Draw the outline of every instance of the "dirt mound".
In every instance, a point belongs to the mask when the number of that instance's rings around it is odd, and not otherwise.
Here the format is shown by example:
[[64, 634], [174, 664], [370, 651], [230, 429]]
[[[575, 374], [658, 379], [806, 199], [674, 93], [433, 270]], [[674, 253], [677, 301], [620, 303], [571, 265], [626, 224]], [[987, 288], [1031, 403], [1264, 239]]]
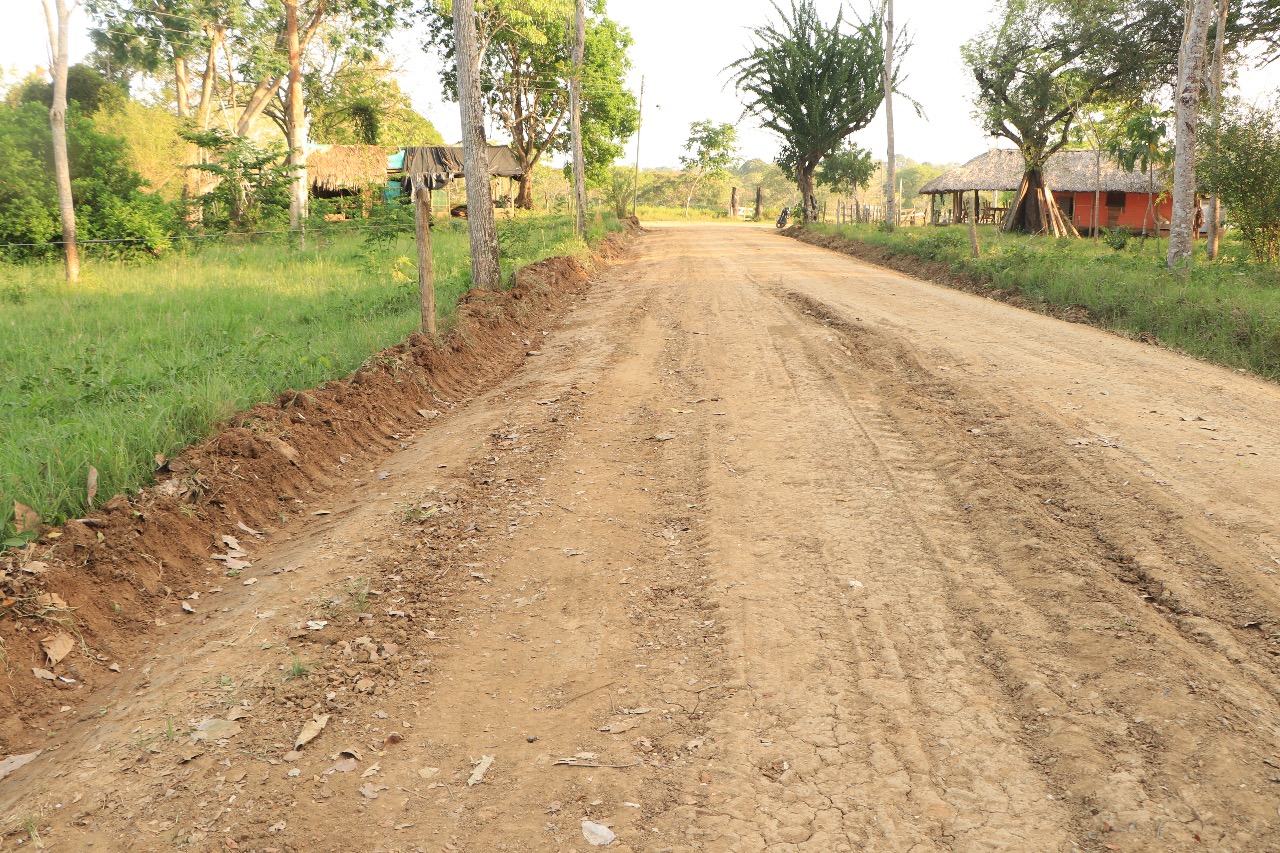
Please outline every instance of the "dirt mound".
[[[306, 391], [287, 390], [275, 401], [236, 415], [213, 436], [171, 460], [157, 457], [156, 486], [134, 495], [118, 495], [81, 519], [48, 531], [24, 550], [0, 556], [0, 708], [0, 754], [24, 751], [74, 691], [77, 701], [109, 679], [117, 662], [128, 661], [148, 635], [168, 627], [158, 613], [172, 613], [194, 585], [216, 572], [235, 576], [242, 554], [237, 546], [301, 516], [325, 514], [324, 495], [335, 486], [349, 482], [361, 462], [400, 447], [417, 428], [447, 415], [460, 401], [495, 383], [536, 352], [541, 328], [588, 284], [589, 272], [574, 258], [558, 257], [521, 268], [510, 291], [470, 294], [459, 306], [457, 323], [437, 345], [420, 334], [374, 355], [350, 376]], [[600, 259], [621, 257], [637, 227], [601, 242]], [[62, 649], [70, 643], [84, 654]]]

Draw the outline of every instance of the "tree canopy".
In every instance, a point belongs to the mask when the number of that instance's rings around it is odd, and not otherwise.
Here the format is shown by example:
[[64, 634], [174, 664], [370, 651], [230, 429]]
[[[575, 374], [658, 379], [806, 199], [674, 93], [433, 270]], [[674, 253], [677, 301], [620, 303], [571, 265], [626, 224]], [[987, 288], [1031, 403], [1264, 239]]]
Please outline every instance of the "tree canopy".
[[840, 195], [849, 195], [869, 185], [877, 167], [871, 152], [849, 142], [825, 158], [816, 175], [817, 182]]
[[[792, 0], [789, 14], [774, 4], [780, 21], [752, 29], [754, 44], [750, 53], [727, 68], [737, 91], [745, 98], [745, 113], [758, 117], [764, 127], [777, 133], [784, 143], [778, 161], [785, 171], [795, 178], [803, 200], [806, 220], [816, 215], [813, 187], [814, 170], [842, 141], [871, 122], [884, 99], [883, 57], [883, 20], [874, 7], [865, 19], [847, 26], [842, 8], [829, 25], [820, 18], [813, 0]], [[898, 52], [906, 53], [905, 41]]]
[[1280, 259], [1280, 106], [1266, 108], [1236, 103], [1224, 111], [1217, 130], [1220, 138], [1213, 142], [1208, 135], [1201, 138], [1206, 150], [1200, 162], [1199, 176], [1203, 187], [1219, 195], [1227, 209], [1229, 218], [1240, 230], [1256, 261], [1273, 263]]
[[[484, 46], [484, 88], [487, 110], [511, 138], [510, 146], [524, 168], [516, 203], [523, 208], [532, 207], [535, 167], [546, 153], [569, 151], [568, 114], [568, 83], [571, 73], [571, 27], [574, 11], [573, 0], [492, 0], [479, 10], [479, 37]], [[582, 131], [588, 183], [603, 187], [610, 179], [609, 167], [622, 153], [621, 143], [635, 132], [639, 117], [635, 97], [625, 86], [625, 77], [631, 66], [628, 52], [633, 43], [629, 32], [607, 17], [605, 0], [593, 0], [588, 5], [582, 91]], [[453, 55], [451, 0], [435, 0], [430, 7], [428, 45], [448, 61]], [[447, 96], [456, 99], [457, 83], [453, 64], [448, 62], [442, 74]]]
[[688, 190], [685, 201], [686, 217], [695, 192], [705, 179], [715, 180], [727, 177], [731, 166], [736, 162], [738, 156], [736, 127], [728, 123], [715, 123], [709, 120], [702, 120], [690, 124], [690, 134], [684, 146], [686, 154], [681, 156], [680, 161], [686, 172]]

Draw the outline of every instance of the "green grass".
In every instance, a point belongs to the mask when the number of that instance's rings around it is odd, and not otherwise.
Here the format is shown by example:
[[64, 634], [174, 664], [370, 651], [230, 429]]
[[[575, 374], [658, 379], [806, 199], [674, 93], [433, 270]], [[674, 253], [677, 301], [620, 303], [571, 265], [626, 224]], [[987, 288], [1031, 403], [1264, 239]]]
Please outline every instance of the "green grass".
[[716, 221], [730, 222], [727, 208], [714, 210], [695, 208], [691, 208], [687, 217], [683, 207], [661, 207], [641, 205], [637, 209], [636, 217], [643, 221], [659, 222], [674, 221], [707, 222]]
[[[309, 236], [305, 252], [281, 242], [225, 244], [148, 263], [88, 262], [78, 285], [64, 283], [60, 266], [0, 266], [0, 541], [12, 536], [12, 506], [15, 499], [35, 509], [46, 522], [57, 523], [85, 512], [85, 484], [90, 465], [99, 469], [99, 500], [149, 484], [155, 454], [172, 455], [211, 433], [220, 422], [289, 388], [309, 388], [349, 374], [374, 353], [401, 340], [419, 326], [412, 235], [390, 234], [370, 239], [349, 233]], [[507, 280], [519, 266], [554, 255], [587, 256], [588, 246], [574, 236], [567, 217], [522, 216], [513, 221], [498, 218]], [[447, 220], [433, 231], [438, 309], [446, 329], [471, 279], [465, 223]], [[595, 218], [591, 240], [618, 226], [615, 220]]]
[[1205, 260], [1203, 243], [1198, 244], [1196, 260], [1189, 271], [1168, 272], [1163, 262], [1167, 241], [1131, 239], [1119, 252], [1103, 242], [999, 234], [994, 227], [979, 228], [981, 257], [972, 259], [965, 226], [904, 228], [890, 235], [873, 226], [813, 225], [815, 231], [842, 236], [919, 259], [942, 262], [992, 288], [1017, 291], [1032, 301], [1050, 306], [1082, 308], [1105, 327], [1137, 335], [1152, 335], [1164, 344], [1200, 358], [1241, 369], [1275, 380], [1280, 379], [1280, 267], [1247, 263], [1245, 248], [1231, 236], [1225, 242], [1222, 260], [1212, 264]]

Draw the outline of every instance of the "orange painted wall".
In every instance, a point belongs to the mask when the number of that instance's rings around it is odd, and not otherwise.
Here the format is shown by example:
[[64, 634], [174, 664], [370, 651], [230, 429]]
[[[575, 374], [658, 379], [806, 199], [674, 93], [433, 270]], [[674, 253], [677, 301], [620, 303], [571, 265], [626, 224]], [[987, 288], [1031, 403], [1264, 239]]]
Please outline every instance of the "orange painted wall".
[[[1117, 219], [1110, 218], [1113, 211], [1106, 206], [1106, 192], [1101, 194], [1102, 211], [1099, 220], [1102, 227], [1121, 227], [1137, 230], [1142, 230], [1147, 209], [1148, 199], [1147, 194], [1127, 193], [1125, 204]], [[1094, 193], [1055, 193], [1055, 198], [1061, 205], [1069, 199], [1074, 198], [1073, 224], [1079, 229], [1092, 228]], [[1157, 217], [1167, 223], [1170, 219], [1172, 211], [1172, 198], [1157, 195], [1155, 199], [1155, 210]]]

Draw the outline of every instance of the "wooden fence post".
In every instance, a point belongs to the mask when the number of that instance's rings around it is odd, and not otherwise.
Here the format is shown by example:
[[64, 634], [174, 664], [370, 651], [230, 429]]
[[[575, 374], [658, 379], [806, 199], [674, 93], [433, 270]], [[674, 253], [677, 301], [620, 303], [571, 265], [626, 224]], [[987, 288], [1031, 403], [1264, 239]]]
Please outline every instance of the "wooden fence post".
[[738, 187], [735, 186], [731, 188], [731, 195], [729, 211], [730, 220], [737, 218], [737, 214], [739, 197], [739, 192]]
[[758, 186], [756, 192], [755, 215], [756, 220], [759, 221], [763, 219], [763, 191], [761, 186]]
[[421, 330], [434, 341], [437, 331], [434, 280], [433, 257], [430, 232], [431, 191], [415, 183], [413, 193], [415, 212], [415, 228], [421, 322]]

